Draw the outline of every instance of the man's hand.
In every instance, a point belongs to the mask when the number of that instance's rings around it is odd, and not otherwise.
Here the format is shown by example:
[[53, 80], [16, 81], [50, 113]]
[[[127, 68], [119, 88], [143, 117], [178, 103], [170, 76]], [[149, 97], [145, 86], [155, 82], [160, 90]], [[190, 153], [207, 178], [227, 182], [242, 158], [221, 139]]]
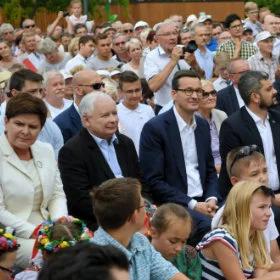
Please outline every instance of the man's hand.
[[184, 60], [192, 67], [194, 67], [197, 63], [196, 64], [196, 59], [194, 53], [185, 52], [184, 55]]
[[62, 19], [63, 17], [63, 11], [59, 11], [57, 17], [58, 19]]
[[197, 202], [197, 203], [194, 209], [195, 210], [203, 214], [208, 216], [213, 217], [213, 216], [209, 210], [210, 210], [213, 208], [209, 208], [208, 204], [205, 202]]
[[211, 199], [206, 202], [208, 210], [208, 211], [212, 217], [213, 217], [216, 212], [216, 211], [218, 208], [217, 204], [215, 203], [217, 203], [215, 199]]
[[176, 63], [177, 63], [180, 58], [180, 57], [183, 53], [182, 52], [182, 48], [178, 46], [175, 46], [172, 51], [171, 56], [172, 61]]

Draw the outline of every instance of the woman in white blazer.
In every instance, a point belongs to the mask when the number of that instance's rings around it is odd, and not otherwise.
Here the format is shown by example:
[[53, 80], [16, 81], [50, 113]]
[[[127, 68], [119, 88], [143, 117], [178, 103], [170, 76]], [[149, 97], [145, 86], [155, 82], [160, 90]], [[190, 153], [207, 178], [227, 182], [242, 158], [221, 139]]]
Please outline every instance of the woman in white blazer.
[[217, 93], [214, 88], [212, 82], [208, 80], [201, 80], [203, 92], [202, 97], [200, 98], [198, 114], [203, 118], [207, 120], [209, 124], [210, 128], [211, 138], [211, 147], [215, 165], [217, 173], [221, 172], [220, 171], [221, 165], [221, 159], [219, 151], [219, 133], [222, 122], [227, 118], [227, 114], [224, 112], [214, 108], [216, 107]]
[[47, 115], [47, 108], [42, 100], [29, 94], [21, 93], [14, 97], [8, 102], [6, 110], [5, 127], [5, 133], [0, 136], [0, 222], [5, 226], [11, 227], [15, 230], [20, 246], [17, 255], [17, 260], [16, 264], [23, 268], [27, 266], [30, 258], [35, 240], [35, 228], [45, 219], [49, 217], [54, 220], [62, 216], [67, 215], [67, 209], [66, 200], [57, 165], [52, 147], [48, 144], [36, 141], [38, 135], [45, 122]]

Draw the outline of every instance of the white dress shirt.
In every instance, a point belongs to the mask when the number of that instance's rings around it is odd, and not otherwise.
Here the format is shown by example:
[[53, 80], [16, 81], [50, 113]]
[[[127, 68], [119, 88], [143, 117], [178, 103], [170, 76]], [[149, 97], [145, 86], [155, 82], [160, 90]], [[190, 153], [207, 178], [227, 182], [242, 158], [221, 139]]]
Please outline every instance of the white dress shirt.
[[235, 91], [239, 106], [239, 108], [243, 107], [245, 104], [241, 96], [238, 88], [236, 87], [238, 86], [234, 86]]
[[269, 121], [269, 115], [264, 121], [247, 107], [246, 108], [247, 110], [250, 115], [254, 121], [260, 134], [262, 141], [268, 172], [269, 186], [273, 191], [279, 190], [279, 179], [275, 152], [272, 133], [271, 128]]
[[152, 118], [155, 116], [153, 109], [148, 105], [143, 104], [139, 104], [137, 108], [133, 110], [130, 109], [126, 107], [123, 103], [119, 103], [117, 106], [117, 110], [119, 119], [119, 132], [129, 137], [133, 142], [135, 146], [136, 150], [139, 156], [139, 147], [140, 137], [144, 124]]
[[223, 79], [220, 75], [213, 83], [213, 86], [216, 91], [219, 91], [227, 87], [231, 84], [231, 81]]
[[[198, 161], [196, 144], [195, 139], [195, 130], [197, 125], [194, 117], [192, 122], [189, 126], [181, 117], [177, 111], [174, 105], [173, 109], [178, 126], [184, 155], [185, 166], [188, 184], [188, 197], [203, 197], [203, 190], [200, 177], [198, 166]], [[192, 199], [187, 206], [193, 210], [197, 202], [195, 199]]]
[[[166, 66], [170, 61], [170, 56], [165, 52], [161, 46], [159, 46], [147, 54], [144, 64], [144, 75], [147, 81], [148, 81], [152, 78], [160, 73]], [[180, 59], [167, 79], [160, 89], [154, 93], [155, 97], [155, 103], [158, 105], [163, 106], [168, 103], [171, 99], [171, 85], [174, 74], [179, 70], [186, 70], [191, 68], [184, 59]]]
[[68, 99], [65, 99], [64, 97], [63, 102], [63, 107], [59, 108], [53, 106], [45, 100], [45, 103], [50, 113], [52, 119], [53, 119], [65, 110], [70, 107], [73, 103], [73, 101]]
[[67, 73], [71, 73], [71, 72], [74, 68], [78, 66], [82, 66], [84, 68], [88, 68], [87, 59], [84, 57], [79, 53], [78, 54], [67, 62], [65, 66], [65, 70]]

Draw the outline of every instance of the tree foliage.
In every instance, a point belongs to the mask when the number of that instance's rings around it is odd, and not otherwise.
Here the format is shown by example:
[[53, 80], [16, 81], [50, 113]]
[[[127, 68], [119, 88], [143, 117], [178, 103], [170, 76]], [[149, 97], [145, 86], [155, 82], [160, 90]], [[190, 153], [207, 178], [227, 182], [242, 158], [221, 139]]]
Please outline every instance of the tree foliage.
[[[71, 0], [0, 0], [0, 7], [2, 7], [5, 17], [7, 22], [10, 22], [16, 26], [18, 26], [20, 22], [23, 18], [31, 17], [32, 18], [39, 9], [43, 8], [47, 10], [52, 12], [65, 11], [68, 9], [69, 4]], [[89, 12], [92, 17], [101, 16], [101, 10], [103, 10], [106, 5], [107, 1], [111, 4], [111, 0], [88, 0], [89, 6]], [[113, 0], [112, 3], [117, 4], [126, 8], [127, 8], [130, 0]], [[108, 20], [112, 15], [107, 13], [105, 10]]]
[[280, 14], [280, 0], [252, 0], [257, 3], [259, 7], [264, 7], [264, 6], [269, 8], [272, 12], [278, 15]]

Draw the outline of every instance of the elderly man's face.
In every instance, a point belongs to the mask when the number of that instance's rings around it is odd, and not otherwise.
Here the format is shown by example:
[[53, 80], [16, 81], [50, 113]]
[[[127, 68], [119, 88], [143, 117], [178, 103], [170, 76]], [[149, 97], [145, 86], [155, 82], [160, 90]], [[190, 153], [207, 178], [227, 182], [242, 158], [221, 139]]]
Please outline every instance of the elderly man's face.
[[50, 96], [54, 97], [58, 99], [63, 99], [65, 94], [65, 83], [64, 79], [62, 75], [57, 75], [55, 76], [50, 78], [47, 83], [46, 88], [46, 96]]
[[2, 35], [3, 40], [9, 42], [13, 42], [15, 39], [14, 30], [7, 30], [3, 32]]
[[83, 117], [83, 122], [85, 127], [91, 132], [95, 135], [100, 138], [110, 140], [118, 128], [118, 119], [117, 110], [115, 102], [111, 99], [107, 98], [103, 98], [96, 101], [93, 112], [90, 113]]
[[37, 47], [37, 44], [35, 35], [33, 36], [29, 36], [24, 39], [24, 46], [26, 51], [28, 52], [32, 52], [36, 51]]

